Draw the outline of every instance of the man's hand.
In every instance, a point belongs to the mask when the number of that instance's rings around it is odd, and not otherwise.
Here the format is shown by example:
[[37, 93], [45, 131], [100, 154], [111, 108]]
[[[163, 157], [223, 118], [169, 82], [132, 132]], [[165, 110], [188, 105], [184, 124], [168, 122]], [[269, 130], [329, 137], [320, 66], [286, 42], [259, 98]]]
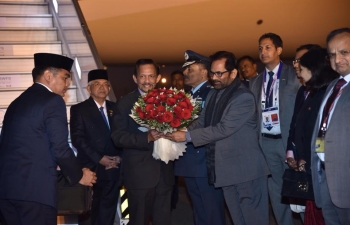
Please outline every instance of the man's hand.
[[148, 133], [148, 142], [154, 141], [159, 139], [159, 138], [163, 137], [163, 133], [158, 132], [155, 130], [149, 130]]
[[[118, 164], [120, 163], [120, 157], [118, 156], [108, 156], [104, 155], [100, 161], [99, 163], [105, 167], [109, 169], [114, 168], [118, 168]], [[119, 158], [117, 161], [117, 157]]]
[[290, 168], [296, 170], [297, 170], [297, 164], [294, 158], [288, 157], [286, 160], [289, 167]]
[[83, 173], [83, 176], [79, 182], [81, 185], [88, 186], [93, 186], [94, 183], [96, 183], [96, 178], [97, 180], [96, 174], [93, 172], [89, 170], [91, 169], [85, 168], [82, 169]]
[[176, 131], [172, 133], [168, 133], [163, 137], [165, 138], [175, 142], [182, 142], [186, 141], [186, 132], [184, 131]]
[[302, 159], [298, 161], [298, 170], [301, 171], [306, 172], [305, 166], [306, 162], [306, 161]]
[[106, 170], [113, 168], [119, 168], [119, 164], [120, 164], [122, 159], [120, 158], [122, 157], [116, 156], [106, 156], [108, 157], [116, 163], [114, 165], [114, 163], [105, 167]]

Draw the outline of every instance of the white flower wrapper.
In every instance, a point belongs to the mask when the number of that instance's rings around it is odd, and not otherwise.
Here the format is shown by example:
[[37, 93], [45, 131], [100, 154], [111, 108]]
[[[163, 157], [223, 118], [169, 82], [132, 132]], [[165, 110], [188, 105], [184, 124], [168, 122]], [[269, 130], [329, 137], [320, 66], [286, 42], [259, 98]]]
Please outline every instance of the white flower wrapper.
[[163, 161], [167, 164], [168, 164], [169, 160], [173, 161], [183, 155], [184, 152], [186, 152], [186, 142], [174, 142], [164, 138], [160, 138], [154, 142], [153, 154], [152, 155], [155, 159], [159, 159]]

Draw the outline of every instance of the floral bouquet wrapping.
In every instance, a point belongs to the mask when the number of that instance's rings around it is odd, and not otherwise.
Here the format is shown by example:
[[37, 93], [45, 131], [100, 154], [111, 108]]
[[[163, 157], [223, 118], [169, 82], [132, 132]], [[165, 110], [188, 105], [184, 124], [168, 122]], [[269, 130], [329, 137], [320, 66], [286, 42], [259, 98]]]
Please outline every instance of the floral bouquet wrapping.
[[[197, 118], [201, 108], [200, 103], [193, 99], [191, 95], [186, 93], [182, 90], [160, 88], [158, 89], [154, 89], [139, 98], [132, 108], [130, 116], [140, 125], [149, 129], [154, 129], [165, 134], [171, 132], [179, 130], [188, 126], [193, 120]], [[183, 155], [186, 150], [185, 142], [177, 143], [161, 137], [160, 139], [156, 140], [154, 144], [153, 154], [152, 154], [155, 159], [160, 159], [166, 163], [170, 160], [174, 160]]]

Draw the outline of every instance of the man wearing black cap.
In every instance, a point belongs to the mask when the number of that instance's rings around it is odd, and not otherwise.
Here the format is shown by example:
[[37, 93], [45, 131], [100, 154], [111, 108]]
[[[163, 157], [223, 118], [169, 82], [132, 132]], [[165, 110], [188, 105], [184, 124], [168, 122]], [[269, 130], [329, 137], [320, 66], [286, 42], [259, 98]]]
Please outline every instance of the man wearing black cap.
[[[187, 143], [186, 153], [175, 162], [174, 174], [177, 176], [183, 176], [192, 202], [194, 219], [196, 225], [210, 225], [214, 224], [218, 225], [225, 224], [225, 218], [224, 199], [222, 189], [216, 188], [208, 183], [208, 180], [206, 164], [206, 155], [204, 146], [195, 147], [192, 143]], [[209, 92], [212, 88], [208, 81], [208, 71], [210, 71], [210, 59], [207, 57], [199, 54], [190, 50], [185, 51], [186, 62], [183, 66], [185, 79], [185, 84], [191, 86], [192, 88], [191, 92], [194, 98], [202, 102], [203, 106]]]
[[106, 99], [110, 91], [110, 84], [108, 80], [107, 70], [99, 69], [88, 72], [88, 84], [87, 89], [90, 94], [90, 98], [78, 104], [71, 107], [70, 116], [70, 128], [72, 143], [78, 152], [77, 156], [81, 164], [95, 172], [99, 178], [93, 188], [93, 194], [91, 222], [92, 225], [112, 225], [116, 211], [119, 193], [119, 177], [120, 171], [117, 165], [121, 162], [120, 153], [115, 147], [110, 136], [110, 120], [111, 120], [115, 103], [107, 100]]
[[78, 182], [83, 185], [92, 186], [96, 181], [95, 173], [86, 168], [82, 170], [68, 143], [68, 134], [66, 108], [63, 98], [68, 87], [70, 79], [70, 72], [73, 60], [63, 56], [46, 53], [38, 53], [34, 55], [35, 67], [32, 72], [34, 84], [13, 101], [8, 108], [4, 118], [0, 141], [0, 212], [6, 224], [10, 225], [25, 224], [56, 224], [57, 208], [57, 165], [60, 168], [68, 183], [72, 185]]

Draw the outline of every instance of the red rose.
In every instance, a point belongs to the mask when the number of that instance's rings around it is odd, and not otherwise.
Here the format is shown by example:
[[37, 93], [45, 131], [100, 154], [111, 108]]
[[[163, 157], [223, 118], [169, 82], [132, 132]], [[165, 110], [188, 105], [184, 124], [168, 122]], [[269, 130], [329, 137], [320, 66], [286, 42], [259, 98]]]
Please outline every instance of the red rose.
[[149, 97], [151, 98], [148, 98], [145, 102], [149, 104], [150, 104], [154, 103], [155, 99], [154, 97]]
[[182, 108], [187, 108], [187, 103], [183, 101], [184, 102], [179, 102], [178, 105], [179, 106]]
[[175, 113], [175, 118], [179, 119], [179, 120], [183, 119], [182, 113], [182, 109], [179, 113]]
[[156, 118], [157, 121], [161, 123], [164, 122], [163, 115], [162, 113], [160, 116], [159, 114]]
[[154, 102], [155, 105], [158, 106], [160, 105], [161, 101], [159, 98], [156, 98]]
[[138, 114], [140, 118], [140, 119], [144, 119], [145, 117], [145, 113], [141, 111], [139, 112], [138, 113]]
[[145, 119], [147, 120], [151, 120], [152, 118], [150, 114], [148, 113], [145, 114]]
[[172, 97], [175, 98], [177, 100], [181, 99], [182, 97], [180, 95], [176, 94]]
[[164, 122], [171, 122], [173, 119], [173, 114], [171, 112], [167, 111], [163, 114], [163, 118]]
[[176, 128], [180, 126], [181, 124], [180, 120], [176, 118], [175, 118], [171, 121], [170, 126]]
[[151, 110], [149, 113], [149, 115], [150, 115], [152, 119], [156, 117], [158, 114], [159, 113], [155, 110]]
[[182, 98], [185, 98], [186, 96], [184, 92], [181, 91], [176, 94]]
[[158, 96], [161, 101], [164, 102], [166, 101], [167, 96], [164, 94], [162, 94]]
[[194, 107], [190, 104], [188, 107], [188, 109], [192, 112]]
[[148, 112], [151, 110], [155, 109], [154, 108], [153, 104], [147, 104], [145, 108], [145, 111]]
[[191, 111], [188, 109], [183, 109], [182, 114], [181, 112], [181, 117], [182, 115], [183, 119], [187, 120], [187, 119], [191, 118]]
[[191, 104], [191, 101], [187, 98], [185, 98], [185, 102], [189, 105]]
[[160, 105], [162, 106], [158, 106], [156, 109], [157, 112], [165, 112], [165, 110], [166, 110], [164, 106]]
[[142, 110], [141, 107], [137, 107], [135, 111], [138, 113], [143, 111]]
[[157, 89], [152, 90], [149, 94], [153, 97], [157, 97], [155, 96], [159, 95], [159, 93]]
[[175, 114], [180, 113], [182, 112], [182, 108], [179, 106], [175, 106], [173, 109]]
[[175, 105], [176, 101], [176, 99], [169, 97], [171, 98], [167, 98], [166, 103], [167, 105], [171, 106]]
[[168, 94], [170, 94], [174, 95], [174, 91], [169, 89], [170, 90], [166, 90], [167, 95]]

